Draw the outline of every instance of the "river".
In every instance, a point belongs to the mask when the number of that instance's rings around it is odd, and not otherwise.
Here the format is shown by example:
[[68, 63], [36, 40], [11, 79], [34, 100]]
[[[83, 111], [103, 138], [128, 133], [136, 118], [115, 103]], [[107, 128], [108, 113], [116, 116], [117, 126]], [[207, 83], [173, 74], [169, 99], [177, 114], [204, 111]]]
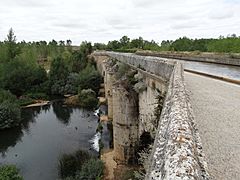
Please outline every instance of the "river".
[[[53, 180], [58, 179], [58, 161], [62, 154], [74, 152], [79, 149], [86, 150], [95, 155], [99, 155], [98, 148], [98, 141], [101, 136], [96, 134], [96, 130], [98, 125], [98, 118], [93, 112], [78, 108], [71, 108], [63, 105], [61, 101], [53, 101], [49, 106], [27, 108], [22, 110], [22, 115], [23, 121], [20, 127], [6, 130], [0, 132], [0, 164], [15, 164], [20, 169], [20, 173], [24, 178], [26, 180]], [[110, 139], [106, 124], [104, 124], [103, 135], [102, 141], [105, 147], [108, 148]]]

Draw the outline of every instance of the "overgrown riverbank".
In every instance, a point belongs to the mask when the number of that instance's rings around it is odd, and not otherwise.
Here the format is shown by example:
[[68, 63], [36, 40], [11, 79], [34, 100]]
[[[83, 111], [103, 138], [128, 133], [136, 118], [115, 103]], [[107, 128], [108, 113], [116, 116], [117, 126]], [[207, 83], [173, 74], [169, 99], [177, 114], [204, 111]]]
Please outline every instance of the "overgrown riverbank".
[[[67, 116], [70, 116], [67, 111], [72, 108], [56, 109], [54, 104], [48, 105], [51, 96], [58, 96], [71, 95], [77, 97], [77, 106], [82, 107], [88, 110], [92, 110], [96, 108], [98, 104], [97, 96], [102, 80], [102, 78], [96, 69], [96, 64], [90, 56], [92, 49], [91, 43], [85, 42], [82, 43], [78, 50], [73, 51], [70, 46], [60, 45], [58, 43], [50, 42], [46, 44], [42, 42], [36, 43], [17, 43], [14, 33], [11, 28], [5, 42], [0, 42], [0, 130], [6, 132], [12, 129], [20, 129], [25, 126], [25, 119], [22, 115], [23, 107], [46, 109], [49, 109], [50, 105], [56, 113], [57, 117], [65, 123]], [[91, 175], [95, 172], [90, 170], [97, 164], [101, 165], [100, 161], [94, 158], [90, 158], [82, 167], [83, 171], [79, 172], [79, 176], [84, 177]], [[78, 130], [79, 127], [75, 127], [74, 131]], [[96, 176], [97, 177], [101, 177], [101, 173]], [[42, 51], [38, 51], [39, 47]], [[61, 117], [63, 113], [66, 114]], [[89, 128], [88, 126], [84, 128]]]

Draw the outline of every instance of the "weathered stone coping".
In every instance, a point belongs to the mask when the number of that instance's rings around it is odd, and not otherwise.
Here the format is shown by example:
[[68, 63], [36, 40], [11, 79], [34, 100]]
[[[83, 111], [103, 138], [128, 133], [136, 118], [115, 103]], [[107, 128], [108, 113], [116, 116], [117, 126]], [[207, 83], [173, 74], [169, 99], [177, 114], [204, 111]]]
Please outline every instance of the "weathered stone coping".
[[204, 160], [204, 157], [202, 151], [202, 146], [200, 140], [199, 135], [195, 126], [193, 114], [192, 110], [187, 93], [185, 88], [183, 76], [183, 69], [181, 63], [176, 63], [170, 79], [169, 84], [168, 90], [165, 101], [160, 120], [157, 134], [155, 138], [154, 146], [151, 154], [149, 168], [147, 173], [146, 180], [151, 179], [156, 179], [177, 180], [184, 179], [188, 180], [193, 179], [208, 179], [207, 166]]
[[205, 53], [185, 52], [165, 52], [143, 51], [137, 51], [136, 53], [137, 55], [150, 56], [166, 58], [170, 58], [174, 59], [190, 61], [203, 62], [219, 64], [231, 65], [236, 66], [240, 66], [240, 54], [235, 53], [231, 54], [223, 53]]
[[196, 179], [209, 179], [207, 171], [207, 166], [204, 160], [204, 156], [202, 152], [202, 147], [199, 136], [194, 121], [193, 113], [185, 87], [183, 75], [183, 67], [179, 62], [167, 61], [165, 59], [153, 57], [145, 57], [127, 53], [100, 52], [96, 52], [95, 55], [107, 55], [127, 64], [138, 68], [145, 71], [151, 75], [159, 76], [162, 79], [168, 81], [168, 89], [159, 123], [158, 131], [156, 135], [152, 152], [149, 161], [149, 166], [145, 180], [154, 179], [177, 180], [183, 179], [187, 180]]

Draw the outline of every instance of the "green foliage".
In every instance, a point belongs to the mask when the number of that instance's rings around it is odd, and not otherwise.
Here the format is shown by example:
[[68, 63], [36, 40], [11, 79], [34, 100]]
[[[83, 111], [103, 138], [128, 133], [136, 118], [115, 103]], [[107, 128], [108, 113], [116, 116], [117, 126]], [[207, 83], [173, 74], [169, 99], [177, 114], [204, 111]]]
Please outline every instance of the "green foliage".
[[96, 50], [105, 50], [106, 49], [106, 45], [103, 43], [94, 43], [93, 49]]
[[127, 64], [121, 63], [118, 64], [118, 69], [116, 73], [116, 78], [119, 79], [126, 75], [130, 68]]
[[71, 57], [72, 63], [72, 71], [76, 73], [78, 73], [86, 67], [87, 63], [87, 59], [85, 57], [84, 59], [82, 53], [78, 52], [80, 51], [76, 51], [74, 52], [73, 53]]
[[0, 166], [0, 180], [23, 180], [23, 177], [19, 174], [19, 170], [15, 167], [17, 166], [11, 165], [2, 165], [4, 166]]
[[91, 54], [93, 50], [92, 46], [90, 42], [85, 41], [81, 43], [80, 48], [80, 52], [83, 56], [84, 57], [86, 58], [89, 54]]
[[9, 35], [8, 33], [7, 38], [5, 42], [6, 42], [7, 48], [7, 55], [8, 59], [12, 59], [11, 60], [15, 58], [20, 52], [20, 50], [17, 44], [16, 43], [16, 35], [15, 37], [12, 27], [9, 31]]
[[18, 96], [22, 95], [25, 92], [33, 87], [42, 83], [47, 79], [47, 75], [45, 70], [39, 66], [38, 65], [34, 65], [34, 66], [30, 64], [26, 61], [18, 58], [13, 61], [8, 62], [3, 65], [2, 64], [2, 69], [0, 73], [0, 81], [2, 85], [2, 88], [9, 90], [14, 94]]
[[97, 94], [100, 87], [100, 85], [102, 81], [102, 79], [100, 73], [96, 70], [94, 66], [88, 65], [84, 70], [79, 73], [79, 77], [78, 81], [79, 87], [80, 90], [85, 89], [93, 89]]
[[34, 100], [31, 98], [27, 96], [23, 96], [19, 98], [18, 101], [18, 105], [22, 106], [26, 106], [34, 103]]
[[84, 107], [88, 109], [93, 109], [97, 107], [98, 103], [98, 99], [96, 98], [96, 94], [93, 90], [89, 89], [82, 89], [84, 90], [80, 90], [79, 95], [78, 93], [79, 105], [82, 107]]
[[35, 93], [32, 92], [25, 95], [31, 99], [38, 100], [40, 99], [41, 100], [47, 100], [48, 98], [48, 96], [44, 93], [39, 92]]
[[19, 125], [19, 124], [21, 120], [20, 111], [20, 107], [17, 103], [17, 100], [15, 96], [14, 96], [9, 92], [2, 90], [0, 90], [0, 129], [4, 129], [13, 127]]
[[101, 160], [97, 159], [93, 159], [93, 158], [91, 159], [85, 163], [83, 165], [80, 172], [79, 171], [75, 177], [75, 179], [83, 180], [90, 179], [92, 180], [99, 179], [103, 176], [104, 164]]
[[51, 93], [53, 94], [60, 95], [64, 95], [65, 93], [65, 88], [67, 81], [68, 76], [70, 73], [68, 69], [67, 65], [64, 60], [63, 58], [59, 57], [57, 58], [56, 58], [52, 61], [50, 69], [49, 77], [51, 89]]
[[101, 160], [97, 159], [92, 156], [86, 151], [85, 151], [80, 150], [76, 152], [71, 154], [65, 154], [60, 158], [59, 163], [59, 173], [61, 177], [65, 180], [81, 180], [92, 179], [90, 180], [98, 179], [100, 180], [103, 174], [104, 166], [103, 162]]
[[171, 46], [172, 46], [172, 48], [176, 51], [190, 51], [192, 46], [192, 40], [186, 37], [182, 37], [184, 38], [180, 38], [173, 42]]
[[78, 151], [72, 154], [65, 154], [60, 158], [58, 167], [60, 176], [63, 178], [65, 178], [71, 176], [75, 176], [76, 172], [81, 170], [82, 167], [84, 163], [88, 161], [91, 157], [91, 156], [88, 152], [80, 150], [78, 150]]

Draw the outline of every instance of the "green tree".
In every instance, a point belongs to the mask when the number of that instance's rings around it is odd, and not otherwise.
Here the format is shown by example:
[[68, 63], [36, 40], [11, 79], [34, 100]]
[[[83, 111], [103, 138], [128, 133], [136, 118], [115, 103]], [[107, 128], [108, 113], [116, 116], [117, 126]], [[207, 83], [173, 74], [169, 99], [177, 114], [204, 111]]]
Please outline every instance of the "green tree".
[[126, 37], [128, 36], [123, 36], [120, 40], [121, 47], [124, 48], [129, 48], [130, 44], [129, 45], [130, 41], [130, 38]]
[[19, 125], [20, 121], [21, 121], [20, 108], [18, 104], [17, 105], [17, 100], [15, 96], [14, 96], [9, 92], [4, 90], [0, 90], [0, 129], [4, 129], [13, 127]]
[[60, 174], [62, 178], [67, 178], [65, 177], [74, 176], [78, 170], [79, 171], [80, 171], [84, 163], [88, 161], [91, 157], [91, 156], [87, 151], [79, 150], [74, 153], [70, 154], [63, 154], [61, 158], [59, 160], [58, 169]]
[[80, 48], [80, 52], [83, 56], [83, 58], [87, 58], [87, 56], [91, 54], [93, 50], [91, 43], [92, 42], [89, 42], [85, 41], [81, 43]]
[[78, 73], [86, 67], [87, 63], [87, 58], [84, 58], [82, 53], [79, 52], [81, 51], [76, 51], [74, 52], [73, 52], [71, 57], [72, 65], [72, 71]]
[[35, 64], [35, 65], [28, 63], [29, 62], [18, 58], [17, 57], [15, 61], [11, 61], [5, 64], [4, 67], [0, 73], [0, 81], [2, 85], [3, 88], [9, 90], [14, 94], [18, 96], [20, 96], [33, 87], [42, 83], [46, 80], [47, 80], [47, 76], [46, 71], [42, 68]]
[[104, 164], [101, 160], [97, 159], [93, 159], [93, 158], [91, 159], [87, 162], [83, 164], [81, 171], [76, 175], [75, 179], [84, 180], [89, 179], [93, 180], [97, 179], [101, 179], [102, 175], [103, 177]]
[[98, 103], [98, 99], [96, 97], [96, 93], [91, 89], [82, 89], [84, 90], [80, 90], [78, 95], [79, 103], [80, 106], [88, 109], [92, 109], [96, 108]]
[[182, 37], [184, 38], [180, 38], [176, 40], [172, 43], [171, 48], [172, 48], [177, 51], [191, 51], [192, 49], [192, 40], [186, 37]]
[[88, 65], [86, 68], [79, 73], [79, 77], [78, 81], [79, 87], [80, 90], [85, 89], [91, 89], [98, 93], [102, 79], [100, 74], [99, 73], [95, 68], [94, 66]]
[[7, 36], [7, 40], [6, 38], [5, 42], [7, 46], [8, 58], [10, 60], [11, 60], [15, 58], [20, 52], [20, 48], [19, 50], [17, 43], [16, 42], [16, 35], [15, 37], [14, 32], [12, 28], [11, 27]]
[[19, 174], [19, 170], [15, 167], [17, 166], [11, 165], [2, 165], [4, 166], [0, 166], [0, 180], [23, 180], [23, 177]]
[[55, 58], [51, 64], [50, 69], [49, 77], [51, 89], [51, 93], [53, 94], [64, 95], [65, 93], [65, 88], [67, 81], [67, 79], [70, 73], [68, 67], [63, 58], [59, 57], [57, 58]]

